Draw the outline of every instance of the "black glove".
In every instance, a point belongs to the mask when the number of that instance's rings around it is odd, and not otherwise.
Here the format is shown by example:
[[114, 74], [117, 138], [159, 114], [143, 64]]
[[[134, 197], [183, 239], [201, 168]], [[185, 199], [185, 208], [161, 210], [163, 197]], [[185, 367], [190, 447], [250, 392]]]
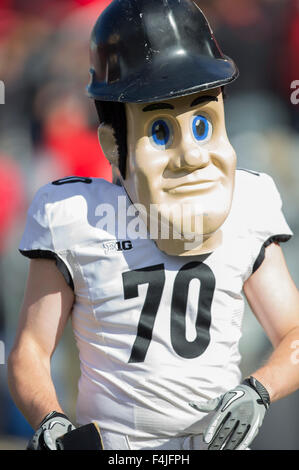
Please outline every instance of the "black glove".
[[37, 430], [29, 442], [27, 446], [27, 450], [58, 450], [56, 442], [56, 439], [61, 436], [74, 429], [75, 427], [64, 414], [54, 411], [46, 416], [42, 421], [39, 426]]
[[270, 405], [270, 398], [268, 393], [264, 386], [253, 377], [251, 377], [242, 381], [242, 384], [222, 395], [205, 403], [190, 403], [190, 406], [202, 412], [214, 412], [210, 422], [204, 434], [204, 441], [209, 445], [208, 450], [245, 450], [255, 438], [263, 421], [266, 412]]

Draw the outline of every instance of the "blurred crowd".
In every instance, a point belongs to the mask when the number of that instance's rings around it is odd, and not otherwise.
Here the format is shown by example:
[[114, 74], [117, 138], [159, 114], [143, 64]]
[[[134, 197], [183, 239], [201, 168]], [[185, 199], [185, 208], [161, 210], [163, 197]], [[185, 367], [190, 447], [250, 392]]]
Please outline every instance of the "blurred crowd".
[[[96, 131], [98, 123], [94, 105], [86, 96], [85, 88], [89, 80], [89, 55], [88, 48], [91, 29], [102, 10], [109, 4], [111, 0], [0, 0], [0, 78], [5, 84], [5, 104], [0, 106], [0, 340], [4, 340], [7, 354], [12, 343], [25, 285], [28, 262], [19, 255], [17, 248], [24, 226], [27, 209], [36, 190], [45, 183], [68, 175], [95, 176], [112, 180], [111, 169], [100, 148]], [[269, 173], [275, 180], [281, 193], [288, 222], [296, 235], [285, 250], [291, 273], [299, 287], [299, 269], [296, 261], [299, 245], [299, 221], [297, 207], [299, 196], [299, 105], [291, 104], [291, 83], [299, 78], [299, 0], [198, 0], [199, 5], [207, 15], [223, 51], [235, 60], [240, 70], [240, 77], [228, 90], [226, 108], [228, 132], [239, 159], [238, 166]], [[31, 430], [10, 400], [6, 385], [5, 365], [0, 365], [0, 434], [30, 435]], [[248, 333], [242, 345], [246, 359], [242, 366], [245, 373], [250, 372], [270, 347], [255, 321], [247, 314], [244, 327]], [[64, 365], [66, 347], [70, 342], [68, 336], [57, 354], [61, 361], [56, 361], [54, 373], [60, 386], [59, 392], [72, 413], [76, 390], [72, 391], [73, 395], [69, 398], [69, 383], [75, 383], [76, 373], [66, 376]], [[295, 403], [299, 412], [299, 399], [297, 394]], [[257, 339], [252, 349], [252, 334]]]

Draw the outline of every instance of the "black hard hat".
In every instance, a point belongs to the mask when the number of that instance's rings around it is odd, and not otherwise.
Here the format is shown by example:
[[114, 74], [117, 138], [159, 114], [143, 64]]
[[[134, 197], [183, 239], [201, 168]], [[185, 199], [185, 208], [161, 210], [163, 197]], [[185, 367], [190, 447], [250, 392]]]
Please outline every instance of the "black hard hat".
[[91, 81], [87, 88], [89, 96], [95, 100], [127, 102], [154, 102], [186, 95], [226, 85], [238, 77], [238, 70], [233, 61], [222, 53], [215, 39], [205, 16], [193, 0], [114, 0], [104, 11], [98, 19], [91, 36]]

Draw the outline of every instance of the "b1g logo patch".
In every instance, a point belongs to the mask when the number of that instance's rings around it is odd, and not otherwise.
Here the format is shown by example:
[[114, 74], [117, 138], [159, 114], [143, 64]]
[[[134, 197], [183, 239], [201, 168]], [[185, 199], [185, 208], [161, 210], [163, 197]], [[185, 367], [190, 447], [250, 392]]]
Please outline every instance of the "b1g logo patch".
[[125, 240], [127, 241], [112, 241], [104, 242], [102, 245], [106, 254], [112, 253], [113, 252], [120, 252], [132, 250], [133, 248], [132, 242], [129, 240]]

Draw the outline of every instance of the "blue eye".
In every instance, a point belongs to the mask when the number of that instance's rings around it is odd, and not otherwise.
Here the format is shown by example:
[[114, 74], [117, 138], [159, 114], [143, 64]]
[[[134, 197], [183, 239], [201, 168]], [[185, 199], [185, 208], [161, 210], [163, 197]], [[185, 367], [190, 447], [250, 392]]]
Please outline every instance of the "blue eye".
[[162, 148], [167, 148], [171, 143], [172, 131], [170, 123], [163, 119], [159, 119], [161, 120], [157, 120], [152, 124], [150, 132], [150, 136], [154, 144]]
[[211, 122], [205, 117], [200, 115], [199, 115], [192, 118], [192, 129], [193, 135], [196, 140], [200, 142], [207, 142], [211, 137], [213, 129]]

